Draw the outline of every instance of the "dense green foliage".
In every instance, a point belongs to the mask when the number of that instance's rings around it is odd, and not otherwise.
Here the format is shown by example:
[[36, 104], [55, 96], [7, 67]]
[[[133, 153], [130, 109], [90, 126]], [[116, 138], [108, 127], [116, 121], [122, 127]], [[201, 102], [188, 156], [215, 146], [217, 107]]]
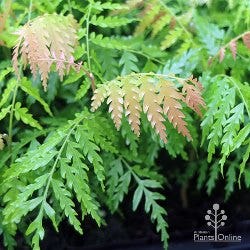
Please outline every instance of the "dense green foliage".
[[[50, 219], [56, 231], [60, 222], [66, 218], [76, 231], [83, 235], [82, 220], [89, 215], [100, 227], [105, 224], [102, 210], [117, 212], [126, 194], [132, 193], [131, 209], [135, 211], [141, 204], [155, 226], [166, 249], [168, 245], [168, 228], [164, 197], [160, 192], [167, 183], [176, 182], [184, 186], [190, 178], [197, 180], [197, 190], [205, 189], [210, 196], [219, 178], [225, 178], [225, 199], [229, 198], [235, 188], [250, 188], [250, 168], [249, 164], [250, 144], [250, 87], [248, 82], [250, 66], [250, 2], [246, 0], [239, 1], [223, 0], [176, 0], [118, 1], [39, 0], [2, 0], [0, 7], [0, 181], [0, 231], [7, 249], [16, 248], [15, 235], [19, 232], [26, 236], [27, 244], [39, 250], [39, 243], [44, 237], [43, 220]], [[172, 159], [180, 157], [187, 162], [185, 170], [177, 167], [171, 172], [156, 165], [157, 154], [162, 150]], [[33, 52], [28, 46], [33, 42]], [[62, 15], [42, 15], [55, 13]], [[79, 41], [76, 45], [74, 37]], [[73, 54], [75, 62], [70, 58]], [[107, 105], [103, 103], [107, 97]]]

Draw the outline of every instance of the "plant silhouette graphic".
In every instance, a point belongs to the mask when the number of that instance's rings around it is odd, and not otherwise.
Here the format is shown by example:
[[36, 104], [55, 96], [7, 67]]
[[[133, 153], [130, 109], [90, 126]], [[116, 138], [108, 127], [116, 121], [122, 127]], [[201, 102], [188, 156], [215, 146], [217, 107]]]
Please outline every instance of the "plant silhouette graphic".
[[213, 227], [214, 229], [214, 240], [217, 241], [217, 234], [218, 228], [225, 225], [225, 221], [227, 220], [227, 215], [226, 217], [224, 209], [219, 211], [220, 207], [219, 204], [213, 204], [213, 208], [214, 212], [211, 210], [207, 210], [207, 214], [205, 216], [205, 220], [207, 221], [207, 225]]

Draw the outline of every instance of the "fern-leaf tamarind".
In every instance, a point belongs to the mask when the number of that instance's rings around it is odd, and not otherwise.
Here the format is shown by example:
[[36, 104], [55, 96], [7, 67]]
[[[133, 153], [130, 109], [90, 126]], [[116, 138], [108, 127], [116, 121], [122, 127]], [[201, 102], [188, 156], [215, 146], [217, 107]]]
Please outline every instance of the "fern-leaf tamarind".
[[[192, 138], [189, 131], [188, 131], [184, 113], [181, 111], [183, 102], [184, 103], [199, 115], [201, 115], [200, 107], [205, 107], [205, 103], [201, 95], [202, 87], [198, 80], [191, 77], [187, 79], [184, 79], [173, 76], [167, 76], [150, 73], [136, 73], [126, 76], [117, 78], [97, 88], [92, 99], [92, 110], [94, 111], [103, 103], [106, 98], [109, 105], [109, 111], [117, 129], [119, 130], [123, 113], [127, 116], [130, 125], [133, 132], [138, 136], [140, 135], [140, 115], [142, 111], [147, 114], [147, 118], [163, 142], [167, 143], [166, 128], [164, 124], [166, 120], [165, 116], [167, 116], [170, 123], [184, 136], [191, 140]], [[182, 85], [182, 91], [179, 91], [176, 86], [175, 81]]]

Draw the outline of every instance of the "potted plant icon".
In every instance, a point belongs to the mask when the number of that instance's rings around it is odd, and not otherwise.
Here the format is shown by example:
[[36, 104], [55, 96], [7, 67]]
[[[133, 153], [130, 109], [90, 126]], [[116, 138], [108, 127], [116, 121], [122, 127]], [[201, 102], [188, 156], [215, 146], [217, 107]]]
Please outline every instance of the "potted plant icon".
[[227, 220], [227, 215], [226, 217], [224, 209], [219, 211], [220, 207], [219, 204], [213, 204], [213, 208], [214, 212], [211, 210], [207, 210], [207, 214], [205, 216], [205, 220], [207, 221], [207, 225], [213, 227], [214, 229], [214, 241], [218, 241], [217, 232], [218, 232], [218, 228], [225, 225], [225, 221]]

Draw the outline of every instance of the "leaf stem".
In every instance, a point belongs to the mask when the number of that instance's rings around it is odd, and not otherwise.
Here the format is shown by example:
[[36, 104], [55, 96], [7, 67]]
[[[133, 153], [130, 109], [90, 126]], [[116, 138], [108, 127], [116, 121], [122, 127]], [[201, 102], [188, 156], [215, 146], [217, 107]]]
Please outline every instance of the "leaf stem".
[[28, 19], [28, 23], [31, 19], [32, 8], [33, 4], [33, 0], [30, 0], [29, 6]]
[[[8, 139], [10, 154], [12, 153], [12, 141], [13, 133], [12, 135], [13, 129], [13, 125], [14, 109], [17, 95], [20, 82], [20, 80], [22, 72], [22, 68], [23, 64], [21, 63], [20, 62], [19, 73], [17, 77], [17, 82], [14, 89], [12, 101], [10, 113], [9, 125], [8, 132]], [[34, 1], [30, 0], [29, 5], [28, 18], [28, 22], [29, 22], [31, 18], [31, 14], [32, 10], [33, 2]], [[11, 163], [13, 162], [13, 158], [11, 154]]]
[[[10, 113], [9, 123], [8, 134], [8, 139], [10, 140], [8, 140], [10, 152], [11, 154], [12, 148], [12, 137], [13, 123], [14, 109], [17, 95], [19, 84], [19, 79], [14, 88], [14, 89], [12, 101]], [[12, 162], [12, 156], [11, 158], [11, 164]]]
[[91, 82], [91, 87], [93, 92], [94, 92], [96, 88], [94, 79], [94, 75], [91, 72], [91, 63], [90, 56], [89, 39], [89, 23], [90, 25], [89, 21], [92, 7], [91, 2], [88, 7], [88, 11], [86, 21], [86, 44], [87, 56], [88, 68], [90, 72], [86, 73], [86, 70], [85, 72], [88, 76]]
[[90, 56], [89, 41], [89, 21], [92, 7], [91, 3], [88, 8], [88, 11], [86, 21], [86, 45], [87, 55], [88, 67], [91, 72], [91, 65]]
[[165, 63], [155, 58], [151, 57], [148, 55], [142, 52], [131, 49], [123, 49], [126, 51], [134, 53], [142, 56], [152, 61], [154, 61], [162, 65], [165, 65]]
[[121, 160], [127, 168], [129, 171], [131, 173], [138, 184], [141, 183], [141, 180], [135, 172], [134, 174], [134, 172], [125, 159], [121, 157], [120, 160], [121, 158]]

